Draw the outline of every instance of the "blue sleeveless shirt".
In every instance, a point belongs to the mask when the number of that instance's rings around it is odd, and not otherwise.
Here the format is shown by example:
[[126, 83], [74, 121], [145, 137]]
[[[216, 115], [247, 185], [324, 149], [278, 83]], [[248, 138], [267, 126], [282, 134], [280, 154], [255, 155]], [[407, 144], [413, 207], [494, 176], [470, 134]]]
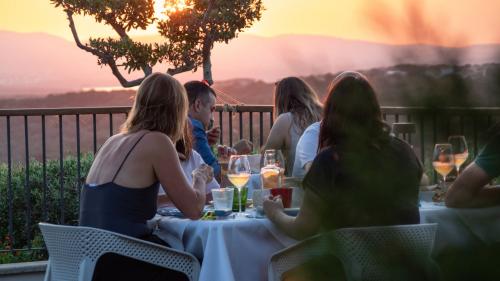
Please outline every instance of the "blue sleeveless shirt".
[[114, 176], [112, 181], [104, 184], [96, 185], [85, 184], [82, 189], [80, 206], [79, 221], [79, 225], [103, 229], [138, 238], [151, 234], [151, 230], [147, 226], [147, 220], [153, 218], [156, 213], [157, 204], [156, 206], [159, 183], [157, 182], [146, 188], [128, 188], [114, 183], [114, 181], [130, 153], [144, 136], [143, 134], [128, 153]]

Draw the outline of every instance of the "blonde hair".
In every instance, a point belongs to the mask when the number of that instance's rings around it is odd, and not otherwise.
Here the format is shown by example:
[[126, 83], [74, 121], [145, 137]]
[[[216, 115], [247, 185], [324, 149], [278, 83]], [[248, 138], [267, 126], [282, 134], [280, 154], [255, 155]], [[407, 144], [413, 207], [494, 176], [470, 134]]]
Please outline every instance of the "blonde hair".
[[182, 137], [187, 119], [188, 109], [188, 101], [185, 89], [182, 84], [170, 75], [159, 73], [153, 73], [142, 82], [137, 92], [133, 106], [126, 120], [121, 129], [122, 133], [133, 133], [143, 129], [153, 131], [158, 131], [164, 133], [169, 136], [174, 143]]
[[287, 77], [276, 83], [274, 98], [274, 104], [276, 116], [287, 112], [291, 112], [294, 119], [295, 124], [303, 131], [311, 124], [320, 120], [322, 115], [322, 106], [315, 91], [302, 79], [295, 77]]

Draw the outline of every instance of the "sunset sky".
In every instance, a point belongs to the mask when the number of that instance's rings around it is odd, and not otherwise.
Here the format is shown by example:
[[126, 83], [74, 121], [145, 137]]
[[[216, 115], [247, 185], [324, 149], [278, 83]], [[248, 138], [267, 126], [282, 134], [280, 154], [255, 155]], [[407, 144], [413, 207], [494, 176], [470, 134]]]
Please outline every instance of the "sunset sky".
[[[263, 0], [266, 10], [261, 21], [253, 26], [247, 33], [262, 36], [274, 36], [286, 34], [313, 34], [396, 44], [427, 43], [451, 46], [460, 46], [472, 44], [500, 43], [500, 19], [498, 15], [500, 0], [306, 0]], [[54, 8], [48, 0], [0, 0], [0, 30], [23, 32], [45, 32], [72, 40], [65, 16], [61, 9]], [[78, 18], [77, 23], [80, 35], [84, 38], [113, 34], [111, 30], [94, 22], [92, 18]], [[140, 35], [154, 33], [154, 29], [135, 33]]]

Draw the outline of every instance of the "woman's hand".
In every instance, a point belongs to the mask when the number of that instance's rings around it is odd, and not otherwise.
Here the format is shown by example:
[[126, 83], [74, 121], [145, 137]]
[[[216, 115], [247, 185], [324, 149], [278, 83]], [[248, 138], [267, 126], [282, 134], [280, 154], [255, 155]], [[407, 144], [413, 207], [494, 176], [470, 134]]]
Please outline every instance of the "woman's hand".
[[193, 179], [195, 179], [195, 178], [207, 184], [212, 181], [214, 175], [213, 174], [213, 168], [210, 166], [206, 164], [202, 164], [192, 172]]
[[278, 213], [282, 213], [284, 210], [283, 204], [280, 196], [276, 196], [271, 198], [267, 199], [263, 202], [263, 208], [266, 215], [269, 219], [273, 220], [273, 219]]

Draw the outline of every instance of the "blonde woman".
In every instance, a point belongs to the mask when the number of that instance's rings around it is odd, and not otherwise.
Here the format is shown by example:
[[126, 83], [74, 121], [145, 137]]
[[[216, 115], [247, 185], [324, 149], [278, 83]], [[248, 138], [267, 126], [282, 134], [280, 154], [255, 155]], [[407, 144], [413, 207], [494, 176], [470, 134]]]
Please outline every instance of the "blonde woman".
[[277, 118], [271, 130], [265, 145], [263, 149], [278, 149], [282, 150], [285, 158], [285, 175], [289, 176], [292, 174], [297, 142], [304, 131], [309, 125], [320, 120], [322, 113], [322, 106], [315, 92], [306, 82], [299, 78], [295, 77], [287, 77], [276, 83], [274, 98], [274, 108]]
[[[145, 79], [138, 90], [132, 109], [120, 133], [109, 138], [97, 154], [86, 179], [86, 183], [82, 190], [80, 209], [80, 225], [100, 228], [162, 244], [166, 244], [153, 234], [146, 222], [156, 214], [156, 201], [160, 182], [165, 189], [174, 205], [187, 217], [193, 219], [200, 218], [205, 201], [205, 185], [212, 180], [213, 171], [211, 167], [205, 165], [193, 171], [193, 184], [189, 184], [182, 170], [174, 143], [181, 138], [187, 121], [188, 101], [184, 87], [170, 75], [155, 73]], [[183, 278], [170, 271], [113, 254], [107, 254], [100, 259], [95, 271], [93, 280], [160, 280], [167, 277], [175, 280]]]

